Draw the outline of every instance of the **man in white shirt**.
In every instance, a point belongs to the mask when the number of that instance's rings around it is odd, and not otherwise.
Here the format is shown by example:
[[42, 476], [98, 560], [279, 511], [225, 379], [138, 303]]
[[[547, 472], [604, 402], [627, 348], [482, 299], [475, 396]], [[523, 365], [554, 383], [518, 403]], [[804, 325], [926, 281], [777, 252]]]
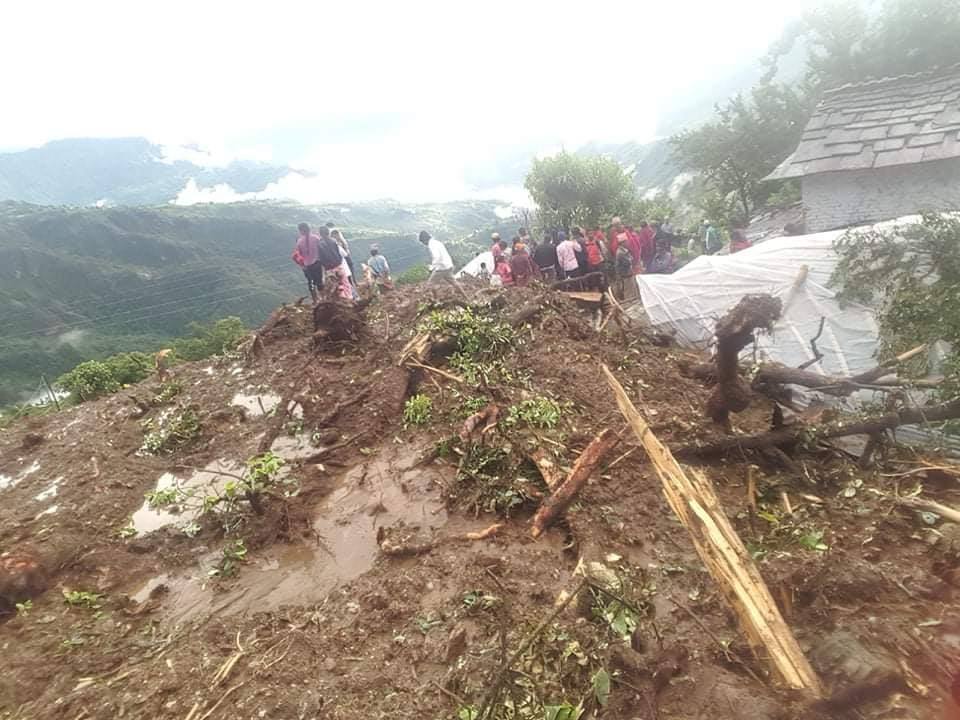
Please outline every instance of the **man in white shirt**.
[[438, 282], [443, 282], [456, 288], [463, 296], [468, 297], [462, 286], [455, 280], [453, 272], [453, 262], [444, 244], [430, 235], [427, 231], [421, 231], [419, 235], [419, 241], [429, 249], [431, 256], [431, 261], [429, 267], [431, 273], [426, 285], [432, 285]]

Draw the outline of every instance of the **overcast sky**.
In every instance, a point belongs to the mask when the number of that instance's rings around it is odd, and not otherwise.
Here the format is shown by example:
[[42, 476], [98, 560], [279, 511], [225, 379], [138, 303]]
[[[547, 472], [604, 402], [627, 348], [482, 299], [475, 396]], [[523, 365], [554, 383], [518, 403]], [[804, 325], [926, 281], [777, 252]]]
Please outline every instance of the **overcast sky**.
[[486, 167], [530, 147], [574, 147], [586, 141], [648, 140], [653, 137], [658, 107], [695, 82], [715, 77], [764, 50], [799, 9], [797, 0], [670, 0], [663, 2], [525, 0], [372, 2], [367, 0], [307, 2], [220, 2], [208, 0], [141, 2], [102, 0], [53, 2], [4, 2], [0, 47], [4, 100], [0, 120], [0, 148], [30, 147], [60, 137], [141, 135], [167, 143], [197, 142], [221, 156], [242, 156], [320, 171], [325, 175], [312, 190], [339, 200], [386, 196], [415, 199], [460, 196]]

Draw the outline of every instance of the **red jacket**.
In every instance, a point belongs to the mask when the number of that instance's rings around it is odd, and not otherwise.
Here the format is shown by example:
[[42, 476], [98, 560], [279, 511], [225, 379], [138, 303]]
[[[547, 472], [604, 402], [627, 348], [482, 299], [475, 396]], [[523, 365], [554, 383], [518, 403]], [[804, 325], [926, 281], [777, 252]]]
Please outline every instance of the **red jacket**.
[[603, 260], [603, 255], [597, 240], [592, 235], [588, 235], [583, 244], [587, 256], [588, 264], [591, 266], [598, 266], [602, 264]]

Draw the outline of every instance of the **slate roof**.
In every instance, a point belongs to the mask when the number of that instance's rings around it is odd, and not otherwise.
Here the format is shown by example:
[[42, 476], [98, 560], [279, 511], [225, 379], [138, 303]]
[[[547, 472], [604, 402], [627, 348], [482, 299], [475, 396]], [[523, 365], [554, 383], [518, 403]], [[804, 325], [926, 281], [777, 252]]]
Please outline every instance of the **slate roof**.
[[960, 157], [960, 64], [950, 68], [848, 85], [827, 91], [807, 125], [798, 148], [770, 174], [766, 179], [782, 179], [829, 172], [878, 168]]

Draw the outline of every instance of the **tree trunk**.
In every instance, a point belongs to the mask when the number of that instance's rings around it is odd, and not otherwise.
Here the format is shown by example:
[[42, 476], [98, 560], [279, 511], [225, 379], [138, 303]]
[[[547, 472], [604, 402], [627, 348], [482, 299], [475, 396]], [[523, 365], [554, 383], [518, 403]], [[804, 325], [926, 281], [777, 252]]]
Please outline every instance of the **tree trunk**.
[[605, 429], [591, 441], [578, 458], [566, 480], [545, 500], [533, 518], [531, 534], [535, 538], [539, 537], [567, 508], [587, 481], [605, 455], [619, 442], [619, 436], [609, 429]]
[[717, 423], [729, 428], [729, 413], [742, 411], [748, 407], [750, 398], [750, 389], [739, 376], [739, 352], [754, 340], [754, 330], [770, 328], [780, 315], [781, 305], [780, 300], [769, 295], [749, 295], [742, 298], [739, 303], [718, 322], [716, 327], [717, 347], [716, 363], [718, 383], [707, 403], [707, 414]]
[[826, 439], [861, 434], [872, 435], [904, 425], [939, 422], [960, 418], [960, 399], [950, 402], [927, 408], [914, 407], [852, 423], [823, 426], [800, 425], [759, 434], [726, 438], [706, 445], [689, 445], [676, 449], [677, 456], [709, 457], [725, 454], [734, 450], [753, 450], [768, 447], [788, 447], [809, 439], [812, 432], [815, 439]]

